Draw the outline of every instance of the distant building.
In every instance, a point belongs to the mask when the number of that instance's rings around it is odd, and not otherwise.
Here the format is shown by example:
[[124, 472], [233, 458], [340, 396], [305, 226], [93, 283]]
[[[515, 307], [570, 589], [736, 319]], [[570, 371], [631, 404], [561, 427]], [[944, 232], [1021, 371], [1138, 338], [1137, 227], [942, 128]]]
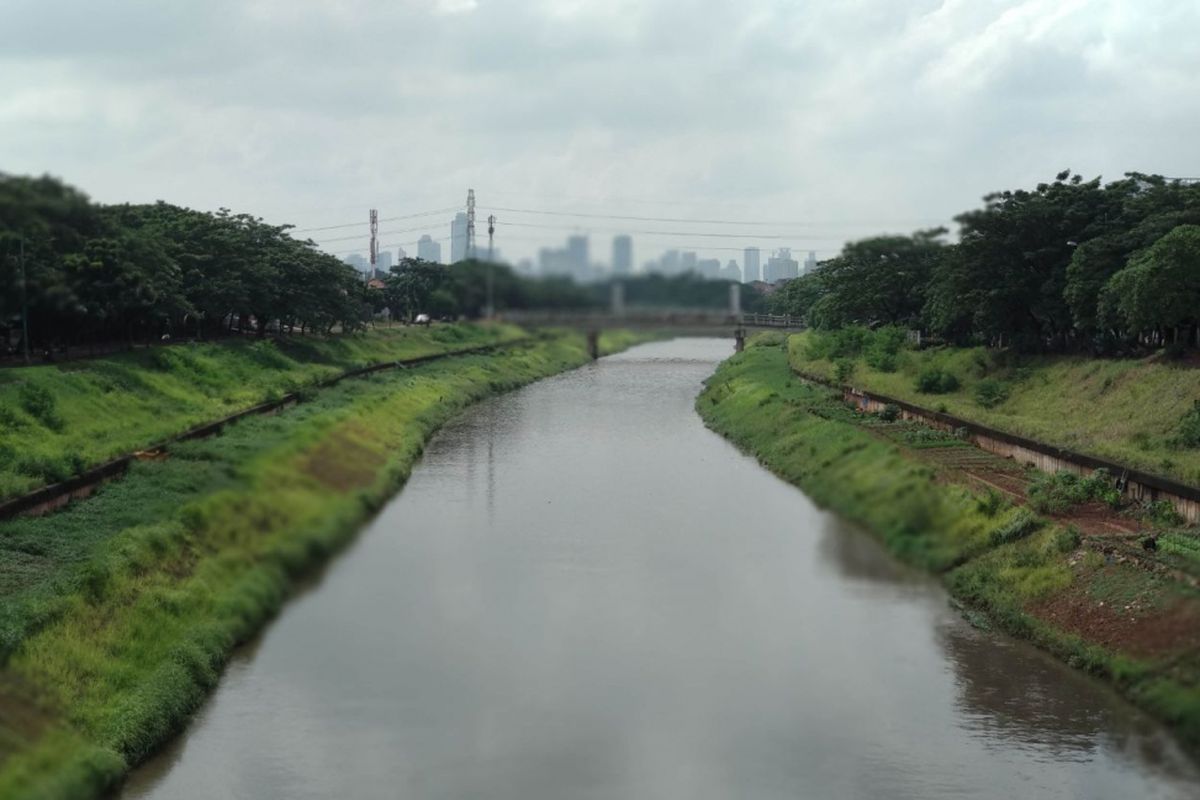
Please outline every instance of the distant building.
[[799, 276], [799, 263], [791, 257], [790, 249], [782, 248], [766, 262], [763, 279], [769, 283], [774, 283], [795, 278]]
[[762, 274], [760, 270], [760, 248], [752, 247], [744, 249], [744, 281], [749, 282], [758, 281], [762, 279]]
[[697, 271], [697, 264], [698, 258], [697, 253], [688, 251], [681, 253], [679, 267], [679, 271], [684, 273]]
[[393, 264], [391, 251], [386, 250], [378, 252], [377, 256], [375, 272], [376, 276], [385, 275], [389, 273]]
[[663, 274], [668, 276], [676, 274], [680, 271], [680, 252], [677, 250], [669, 250], [664, 253], [660, 263], [659, 271]]
[[731, 258], [721, 272], [721, 276], [723, 279], [742, 282], [742, 273], [736, 261]]
[[578, 279], [585, 278], [589, 273], [589, 248], [588, 237], [581, 235], [573, 235], [568, 237], [566, 251], [569, 261], [571, 274]]
[[815, 251], [809, 251], [808, 255], [804, 262], [802, 274], [809, 274], [815, 271], [818, 265]]
[[701, 276], [708, 279], [715, 279], [720, 277], [721, 269], [721, 264], [719, 259], [701, 259], [696, 262], [694, 271]]
[[364, 273], [368, 271], [369, 265], [366, 258], [360, 254], [356, 253], [348, 255], [344, 260], [344, 263], [348, 264], [360, 272]]
[[397, 264], [401, 262], [408, 257], [406, 251], [403, 247], [399, 247], [397, 251]]
[[515, 268], [518, 273], [525, 276], [531, 276], [535, 275], [535, 271], [534, 262], [530, 259], [526, 258], [518, 261]]
[[562, 276], [571, 274], [571, 265], [567, 250], [559, 248], [547, 248], [539, 248], [538, 257], [538, 273], [545, 276]]
[[467, 241], [468, 237], [467, 226], [467, 216], [465, 212], [458, 212], [451, 223], [450, 264], [457, 263], [467, 258]]
[[619, 235], [613, 238], [612, 253], [612, 273], [618, 275], [629, 274], [633, 269], [632, 238], [627, 235]]
[[417, 257], [421, 260], [433, 263], [441, 263], [442, 259], [441, 252], [441, 245], [427, 234], [421, 236], [418, 241], [417, 250]]

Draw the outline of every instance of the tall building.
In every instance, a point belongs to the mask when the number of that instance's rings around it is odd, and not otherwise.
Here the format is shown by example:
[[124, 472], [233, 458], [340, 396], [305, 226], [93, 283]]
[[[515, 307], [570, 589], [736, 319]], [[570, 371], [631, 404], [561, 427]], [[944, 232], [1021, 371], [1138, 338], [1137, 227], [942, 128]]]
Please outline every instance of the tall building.
[[465, 212], [458, 212], [451, 223], [450, 264], [457, 263], [467, 258], [467, 216]]
[[676, 274], [680, 271], [680, 252], [677, 250], [668, 250], [663, 255], [660, 264], [660, 272], [668, 276]]
[[684, 273], [697, 271], [697, 265], [698, 257], [696, 252], [686, 251], [680, 255], [679, 271]]
[[623, 275], [632, 272], [633, 263], [632, 240], [629, 235], [619, 235], [613, 238], [612, 267], [612, 273], [616, 275]]
[[805, 260], [802, 274], [809, 274], [816, 270], [818, 263], [815, 251], [809, 251], [807, 258]]
[[705, 278], [710, 279], [715, 279], [720, 277], [721, 267], [720, 259], [711, 258], [713, 259], [701, 259], [696, 262], [695, 272]]
[[723, 279], [741, 282], [743, 280], [741, 271], [736, 261], [731, 258], [721, 272], [721, 276]]
[[398, 247], [397, 253], [398, 257], [397, 259], [397, 263], [404, 261], [408, 256], [406, 250], [402, 247]]
[[422, 260], [433, 263], [441, 263], [441, 244], [433, 240], [427, 233], [419, 238], [417, 248], [417, 257]]
[[760, 270], [760, 250], [756, 247], [752, 247], [744, 249], [744, 260], [743, 264], [744, 276], [744, 281], [748, 283], [750, 282], [762, 280], [762, 274]]
[[377, 253], [376, 267], [375, 272], [385, 274], [390, 272], [392, 265], [392, 252], [389, 250], [383, 250]]
[[566, 250], [571, 272], [578, 279], [586, 277], [589, 273], [588, 238], [582, 235], [573, 235], [568, 237]]
[[799, 263], [791, 257], [790, 248], [782, 248], [766, 262], [763, 280], [769, 283], [773, 283], [798, 277], [799, 273]]
[[360, 254], [356, 253], [347, 256], [344, 260], [345, 263], [351, 266], [360, 272], [366, 272], [369, 268], [369, 264], [366, 258]]

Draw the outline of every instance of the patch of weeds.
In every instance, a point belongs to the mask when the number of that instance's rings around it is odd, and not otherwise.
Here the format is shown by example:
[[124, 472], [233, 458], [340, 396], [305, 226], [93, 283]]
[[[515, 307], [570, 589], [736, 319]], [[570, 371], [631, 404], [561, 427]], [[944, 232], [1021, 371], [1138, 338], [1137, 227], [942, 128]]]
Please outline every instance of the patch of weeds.
[[1098, 469], [1085, 478], [1064, 470], [1051, 474], [1040, 474], [1034, 478], [1027, 491], [1031, 506], [1040, 513], [1058, 514], [1063, 513], [1076, 506], [1092, 501], [1101, 501], [1115, 508], [1121, 504], [1121, 496], [1110, 474], [1105, 469]]
[[1019, 508], [1009, 520], [992, 531], [989, 535], [989, 545], [996, 546], [1017, 541], [1036, 531], [1042, 525], [1042, 521], [1027, 509]]
[[1200, 448], [1200, 400], [1196, 400], [1191, 409], [1183, 415], [1176, 429], [1176, 433], [1170, 440], [1171, 446], [1177, 449], [1185, 449]]
[[995, 517], [997, 513], [1008, 505], [1007, 500], [1003, 494], [990, 487], [982, 497], [977, 498], [976, 505], [978, 510], [985, 516], [989, 518]]
[[951, 372], [935, 368], [931, 368], [919, 373], [916, 383], [916, 391], [926, 394], [946, 394], [956, 391], [960, 385], [957, 377]]
[[998, 380], [988, 378], [980, 381], [976, 384], [974, 391], [974, 397], [977, 404], [984, 408], [991, 409], [1005, 402], [1009, 396], [1009, 389], [1007, 385]]
[[44, 387], [36, 383], [28, 382], [21, 386], [18, 396], [21, 406], [27, 413], [46, 427], [56, 432], [62, 430], [63, 422], [57, 411], [57, 403], [55, 397]]

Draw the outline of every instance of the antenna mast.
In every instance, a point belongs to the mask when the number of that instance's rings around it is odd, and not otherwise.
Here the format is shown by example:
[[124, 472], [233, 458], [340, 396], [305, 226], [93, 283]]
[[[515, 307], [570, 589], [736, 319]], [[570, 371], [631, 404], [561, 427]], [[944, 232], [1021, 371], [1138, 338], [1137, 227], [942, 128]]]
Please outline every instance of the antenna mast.
[[378, 247], [377, 235], [378, 233], [378, 217], [376, 209], [370, 209], [369, 214], [370, 239], [369, 258], [372, 274], [374, 271], [377, 263]]
[[466, 259], [471, 259], [475, 257], [475, 194], [473, 189], [469, 189], [467, 199], [467, 224], [465, 250], [464, 254]]

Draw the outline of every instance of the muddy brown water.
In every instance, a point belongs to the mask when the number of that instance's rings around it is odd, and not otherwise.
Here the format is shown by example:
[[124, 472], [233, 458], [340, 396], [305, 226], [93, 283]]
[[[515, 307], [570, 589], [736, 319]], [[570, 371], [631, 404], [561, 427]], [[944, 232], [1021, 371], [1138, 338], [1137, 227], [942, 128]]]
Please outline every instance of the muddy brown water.
[[732, 349], [732, 341], [692, 339], [646, 345], [477, 406], [436, 436], [407, 486], [320, 579], [232, 661], [218, 689], [184, 735], [130, 778], [121, 796], [133, 798], [634, 798], [1194, 798], [1200, 795], [1200, 773], [1161, 727], [1101, 686], [1021, 643], [971, 628], [951, 608], [937, 582], [900, 567], [871, 537], [825, 512], [704, 427], [691, 407], [703, 380]]

